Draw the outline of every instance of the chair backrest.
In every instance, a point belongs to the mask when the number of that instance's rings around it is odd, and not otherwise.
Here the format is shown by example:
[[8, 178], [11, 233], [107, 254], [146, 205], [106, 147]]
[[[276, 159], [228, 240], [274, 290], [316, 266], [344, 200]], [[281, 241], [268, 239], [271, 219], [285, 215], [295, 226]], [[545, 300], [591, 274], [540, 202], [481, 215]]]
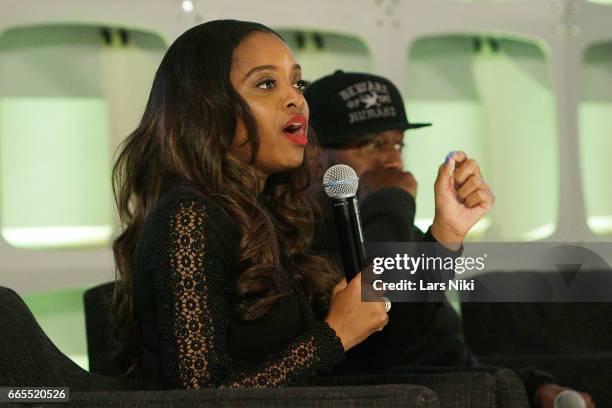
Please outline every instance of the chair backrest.
[[0, 287], [0, 386], [65, 386], [65, 380], [58, 361], [62, 355], [45, 334], [26, 305], [16, 292], [8, 288]]
[[90, 372], [110, 376], [120, 376], [121, 372], [113, 360], [113, 355], [116, 349], [116, 344], [112, 337], [110, 315], [112, 301], [114, 288], [114, 282], [109, 282], [91, 288], [85, 291], [83, 296], [85, 316], [89, 363]]
[[[610, 291], [610, 271], [595, 271], [580, 273], [571, 284], [566, 296], [581, 299], [587, 294], [592, 294], [594, 302], [499, 302], [467, 302], [462, 304], [462, 316], [466, 341], [475, 355], [511, 355], [604, 352], [612, 352], [612, 302], [596, 300], [605, 299], [602, 287]], [[538, 283], [543, 287], [552, 279], [539, 272], [523, 272], [522, 282], [528, 282], [531, 287], [525, 288], [526, 298]], [[500, 288], [504, 282], [505, 273], [489, 273], [488, 281], [497, 281]], [[517, 289], [506, 284], [506, 290], [511, 291]], [[545, 293], [540, 287], [537, 293]], [[554, 292], [550, 299], [556, 299]]]
[[72, 391], [103, 391], [140, 389], [141, 385], [138, 379], [120, 377], [114, 378], [98, 375], [85, 371], [60, 351], [45, 334], [26, 305], [17, 293], [8, 288], [0, 286], [0, 387], [43, 387], [70, 387]]

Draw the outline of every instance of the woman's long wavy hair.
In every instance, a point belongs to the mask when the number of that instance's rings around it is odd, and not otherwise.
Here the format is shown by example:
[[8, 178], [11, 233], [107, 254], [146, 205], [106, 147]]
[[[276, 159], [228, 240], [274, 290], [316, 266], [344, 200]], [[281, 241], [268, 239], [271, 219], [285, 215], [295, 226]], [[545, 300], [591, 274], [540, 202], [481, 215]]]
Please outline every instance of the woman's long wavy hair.
[[313, 207], [306, 195], [306, 189], [312, 181], [314, 150], [312, 142], [306, 149], [304, 162], [298, 169], [271, 175], [267, 180], [264, 191], [260, 194], [257, 177], [252, 166], [226, 157], [233, 140], [239, 119], [244, 123], [252, 151], [251, 164], [259, 148], [258, 126], [246, 102], [232, 87], [230, 77], [234, 49], [252, 32], [265, 32], [280, 36], [268, 27], [256, 23], [220, 19], [193, 27], [178, 38], [167, 51], [156, 73], [147, 105], [139, 126], [122, 143], [113, 171], [113, 188], [123, 230], [113, 244], [116, 267], [116, 286], [113, 306], [114, 326], [113, 333], [120, 346], [116, 359], [127, 373], [138, 366], [139, 334], [133, 312], [132, 295], [132, 263], [135, 249], [147, 217], [168, 185], [183, 184], [215, 199], [234, 221], [241, 235], [240, 260], [244, 268], [234, 289], [238, 299], [235, 309], [236, 316], [244, 320], [253, 320], [264, 315], [277, 300], [286, 294], [286, 286], [280, 281], [279, 266], [285, 268], [305, 290], [316, 313], [321, 317], [327, 312], [333, 287], [340, 279], [338, 271], [324, 258], [310, 253], [313, 236]]

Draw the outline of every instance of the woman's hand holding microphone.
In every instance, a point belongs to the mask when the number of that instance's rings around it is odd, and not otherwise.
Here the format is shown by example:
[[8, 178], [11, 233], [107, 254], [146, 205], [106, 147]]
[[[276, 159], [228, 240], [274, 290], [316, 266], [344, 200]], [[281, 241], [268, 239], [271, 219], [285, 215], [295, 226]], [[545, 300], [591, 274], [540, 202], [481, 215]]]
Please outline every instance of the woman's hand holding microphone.
[[362, 301], [362, 289], [366, 299], [373, 299], [375, 295], [380, 297], [380, 293], [375, 291], [369, 283], [362, 285], [362, 273], [358, 273], [349, 283], [344, 279], [337, 284], [333, 291], [329, 313], [325, 320], [341, 339], [345, 352], [360, 343], [375, 332], [381, 331], [386, 325], [389, 319], [386, 309], [386, 301]]

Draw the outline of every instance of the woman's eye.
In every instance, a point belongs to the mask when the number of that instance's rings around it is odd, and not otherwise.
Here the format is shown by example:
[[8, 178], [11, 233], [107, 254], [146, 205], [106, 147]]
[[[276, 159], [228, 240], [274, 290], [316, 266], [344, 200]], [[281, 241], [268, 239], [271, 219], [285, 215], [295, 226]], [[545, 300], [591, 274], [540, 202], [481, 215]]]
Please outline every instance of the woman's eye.
[[268, 79], [260, 82], [256, 85], [258, 88], [266, 90], [274, 87], [276, 83], [276, 81], [271, 79]]
[[307, 88], [309, 84], [308, 81], [304, 80], [298, 80], [296, 83], [296, 88], [302, 91], [303, 91]]

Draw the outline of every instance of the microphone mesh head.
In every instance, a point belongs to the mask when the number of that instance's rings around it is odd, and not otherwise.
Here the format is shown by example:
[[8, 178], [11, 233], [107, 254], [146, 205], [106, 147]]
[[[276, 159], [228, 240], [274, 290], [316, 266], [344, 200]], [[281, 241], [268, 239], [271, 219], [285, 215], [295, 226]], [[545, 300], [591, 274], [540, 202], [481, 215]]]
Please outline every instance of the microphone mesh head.
[[342, 164], [331, 166], [325, 173], [323, 179], [323, 186], [326, 194], [331, 198], [345, 198], [355, 196], [358, 188], [358, 178], [355, 171], [350, 166]]

